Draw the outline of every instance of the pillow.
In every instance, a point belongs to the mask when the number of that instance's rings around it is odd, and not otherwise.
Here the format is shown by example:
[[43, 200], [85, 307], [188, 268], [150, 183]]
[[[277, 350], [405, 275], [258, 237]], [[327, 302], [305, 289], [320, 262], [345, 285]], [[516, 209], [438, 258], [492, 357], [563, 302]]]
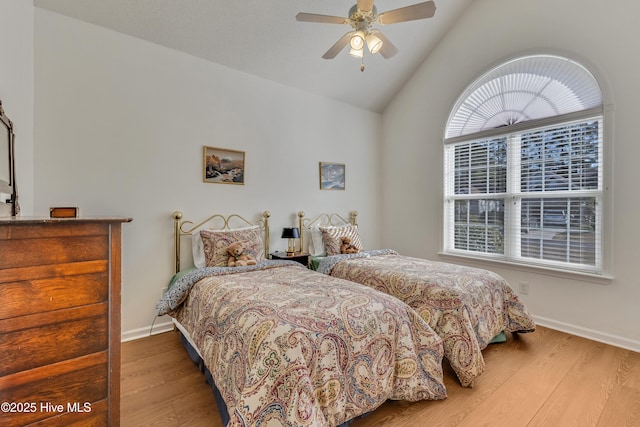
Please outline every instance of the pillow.
[[194, 266], [198, 268], [206, 267], [206, 261], [204, 252], [204, 248], [202, 239], [200, 236], [200, 231], [195, 231], [197, 232], [192, 233], [192, 250]]
[[349, 226], [333, 227], [335, 226], [325, 227], [319, 227], [322, 234], [323, 240], [327, 255], [335, 255], [340, 254], [341, 237], [349, 237], [351, 240], [351, 244], [360, 250], [364, 249], [360, 239], [357, 225], [347, 225]]
[[324, 246], [323, 237], [319, 224], [314, 226], [309, 229], [310, 233], [309, 252], [310, 256], [326, 256], [326, 251]]
[[[244, 242], [245, 252], [250, 254], [255, 258], [257, 263], [264, 260], [264, 246], [262, 238], [262, 232], [259, 226], [253, 226], [249, 227], [226, 230], [200, 230], [193, 239], [201, 242], [193, 242], [194, 256], [194, 264], [198, 267], [226, 267], [229, 256], [226, 250], [227, 246], [236, 241]], [[199, 250], [197, 255], [195, 250]], [[196, 257], [198, 260], [196, 265]]]

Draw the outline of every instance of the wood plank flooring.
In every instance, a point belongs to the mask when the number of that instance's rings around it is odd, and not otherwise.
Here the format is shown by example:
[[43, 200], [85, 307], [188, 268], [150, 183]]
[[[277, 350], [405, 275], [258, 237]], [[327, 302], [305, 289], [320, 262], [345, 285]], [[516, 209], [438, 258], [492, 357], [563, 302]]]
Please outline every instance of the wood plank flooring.
[[[352, 422], [351, 427], [489, 426], [495, 427], [540, 426], [613, 427], [640, 426], [640, 354], [538, 326], [534, 333], [514, 336], [508, 334], [508, 342], [490, 345], [483, 353], [488, 368], [471, 389], [459, 385], [452, 370], [445, 364], [445, 383], [449, 397], [443, 401], [405, 402], [387, 402], [370, 415]], [[199, 426], [222, 427], [213, 396], [202, 375], [188, 357], [176, 332], [169, 332], [122, 344], [121, 426]]]

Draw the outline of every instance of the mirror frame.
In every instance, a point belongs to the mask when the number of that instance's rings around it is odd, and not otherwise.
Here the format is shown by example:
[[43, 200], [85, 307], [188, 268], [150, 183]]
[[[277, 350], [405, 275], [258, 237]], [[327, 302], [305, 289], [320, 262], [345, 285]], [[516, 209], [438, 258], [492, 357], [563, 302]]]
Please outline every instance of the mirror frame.
[[[18, 215], [20, 210], [18, 202], [15, 168], [15, 153], [14, 149], [15, 139], [15, 135], [13, 129], [13, 123], [6, 115], [3, 108], [1, 99], [0, 101], [0, 122], [7, 128], [8, 138], [8, 146], [9, 182], [0, 179], [0, 192], [11, 195], [10, 199], [4, 200], [0, 200], [0, 215], [3, 215], [4, 209], [2, 209], [5, 203], [11, 205], [9, 212], [10, 216], [14, 216]], [[4, 153], [0, 153], [0, 157], [4, 156]]]

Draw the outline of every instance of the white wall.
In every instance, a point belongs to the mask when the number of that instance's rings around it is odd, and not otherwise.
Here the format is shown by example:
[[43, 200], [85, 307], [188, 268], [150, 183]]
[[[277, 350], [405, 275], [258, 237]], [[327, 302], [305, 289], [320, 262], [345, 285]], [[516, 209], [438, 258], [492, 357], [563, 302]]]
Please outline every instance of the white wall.
[[0, 64], [0, 95], [6, 115], [12, 120], [14, 126], [16, 157], [15, 161], [16, 171], [16, 180], [20, 207], [23, 214], [28, 215], [33, 211], [33, 101], [33, 51], [34, 7], [31, 1], [0, 0], [0, 38], [2, 45]]
[[[636, 76], [640, 63], [637, 47], [640, 31], [636, 21], [640, 11], [639, 3], [618, 0], [605, 2], [593, 0], [538, 0], [534, 1], [485, 0], [474, 2], [383, 114], [383, 155], [385, 162], [383, 197], [383, 246], [394, 247], [407, 254], [437, 259], [442, 239], [442, 138], [449, 112], [459, 95], [479, 75], [508, 58], [531, 52], [559, 53], [580, 61], [597, 74], [613, 112], [608, 117], [608, 166], [611, 177], [607, 193], [610, 200], [605, 219], [609, 225], [607, 253], [611, 260], [608, 270], [616, 279], [606, 284], [502, 268], [487, 263], [483, 266], [504, 275], [516, 289], [519, 281], [529, 282], [530, 294], [521, 296], [541, 324], [640, 351], [640, 311], [636, 308], [640, 297], [640, 277], [638, 273], [637, 249], [640, 239], [638, 186], [640, 175], [637, 160], [640, 156], [637, 132], [638, 100], [640, 96], [640, 79]], [[407, 230], [406, 223], [414, 223], [415, 229]]]
[[[186, 218], [199, 220], [214, 212], [240, 213], [252, 219], [266, 209], [272, 212], [271, 249], [284, 249], [287, 243], [278, 237], [281, 227], [295, 225], [295, 213], [302, 209], [308, 214], [355, 209], [368, 212], [360, 223], [366, 236], [372, 236], [367, 244], [378, 247], [380, 177], [377, 170], [381, 121], [380, 115], [295, 90], [131, 37], [36, 8], [35, 19], [35, 213], [46, 214], [50, 206], [79, 206], [82, 216], [113, 215], [132, 217], [134, 221], [123, 226], [123, 339], [148, 333], [159, 295], [172, 275], [172, 211], [182, 210]], [[203, 145], [246, 151], [245, 186], [202, 183]], [[346, 191], [319, 191], [319, 160], [347, 164]]]
[[[600, 284], [484, 265], [504, 275], [513, 284], [529, 281], [531, 294], [522, 297], [541, 323], [640, 351], [640, 316], [634, 306], [640, 299], [640, 280], [634, 270], [636, 243], [640, 238], [636, 218], [640, 209], [635, 182], [640, 182], [640, 170], [634, 166], [640, 152], [635, 136], [636, 106], [640, 85], [636, 75], [640, 60], [634, 46], [640, 35], [635, 22], [640, 5], [624, 1], [539, 0], [534, 2], [499, 0], [475, 2], [385, 112], [380, 127], [380, 116], [291, 89], [129, 37], [38, 9], [35, 14], [35, 151], [29, 152], [32, 99], [30, 54], [33, 7], [25, 2], [0, 0], [0, 35], [9, 40], [16, 37], [23, 46], [15, 46], [11, 66], [1, 65], [0, 95], [18, 128], [19, 149], [18, 170], [23, 208], [35, 197], [35, 214], [45, 214], [52, 205], [78, 205], [83, 215], [125, 215], [135, 219], [124, 227], [123, 302], [123, 327], [125, 338], [148, 332], [159, 291], [171, 274], [171, 211], [179, 209], [197, 219], [213, 210], [238, 211], [250, 215], [271, 209], [274, 230], [292, 223], [297, 209], [309, 212], [358, 209], [367, 247], [394, 247], [404, 253], [437, 259], [441, 241], [442, 137], [449, 110], [464, 88], [483, 71], [514, 55], [537, 51], [565, 54], [582, 61], [596, 72], [614, 109], [611, 118], [611, 201], [606, 218], [611, 226], [612, 283]], [[219, 146], [247, 151], [247, 184], [243, 187], [201, 183], [202, 145]], [[324, 192], [317, 190], [318, 160], [347, 163], [347, 192]], [[285, 246], [276, 236], [270, 240], [274, 250]], [[384, 158], [382, 176], [377, 170]], [[383, 147], [378, 154], [380, 131]]]

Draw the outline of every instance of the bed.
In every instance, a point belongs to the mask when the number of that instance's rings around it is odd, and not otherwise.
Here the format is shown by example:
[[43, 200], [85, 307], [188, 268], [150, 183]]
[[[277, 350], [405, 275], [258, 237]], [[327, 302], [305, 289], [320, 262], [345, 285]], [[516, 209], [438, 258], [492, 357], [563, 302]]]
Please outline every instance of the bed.
[[[337, 214], [322, 214], [310, 219], [305, 218], [304, 212], [300, 211], [298, 215], [302, 238], [299, 245], [307, 247], [304, 242], [308, 238], [308, 246], [311, 257], [310, 266], [319, 272], [365, 285], [397, 297], [413, 308], [443, 339], [445, 356], [463, 386], [472, 387], [475, 379], [483, 373], [486, 366], [481, 352], [489, 343], [506, 340], [505, 332], [518, 333], [535, 331], [535, 322], [522, 301], [501, 276], [488, 270], [404, 256], [391, 249], [364, 250], [357, 223], [357, 212], [351, 212], [348, 221]], [[360, 250], [352, 254], [340, 254], [340, 246], [342, 237], [348, 237], [351, 243]]]
[[[174, 217], [175, 275], [168, 290], [157, 306], [157, 314], [172, 316], [191, 357], [202, 369], [213, 388], [224, 425], [233, 426], [328, 426], [347, 425], [349, 421], [373, 410], [388, 399], [412, 401], [445, 399], [447, 393], [442, 380], [443, 343], [441, 339], [417, 313], [398, 299], [364, 286], [309, 270], [297, 262], [268, 259], [269, 213], [263, 213], [259, 226], [235, 214], [228, 216], [215, 215], [198, 224], [182, 220], [182, 214], [175, 212]], [[239, 239], [244, 241], [248, 252], [256, 259], [256, 264], [238, 267], [223, 267], [225, 245]], [[191, 235], [195, 267], [182, 269], [180, 240]], [[240, 219], [244, 226], [233, 227], [231, 221]], [[207, 226], [212, 220], [220, 222], [222, 226]]]

